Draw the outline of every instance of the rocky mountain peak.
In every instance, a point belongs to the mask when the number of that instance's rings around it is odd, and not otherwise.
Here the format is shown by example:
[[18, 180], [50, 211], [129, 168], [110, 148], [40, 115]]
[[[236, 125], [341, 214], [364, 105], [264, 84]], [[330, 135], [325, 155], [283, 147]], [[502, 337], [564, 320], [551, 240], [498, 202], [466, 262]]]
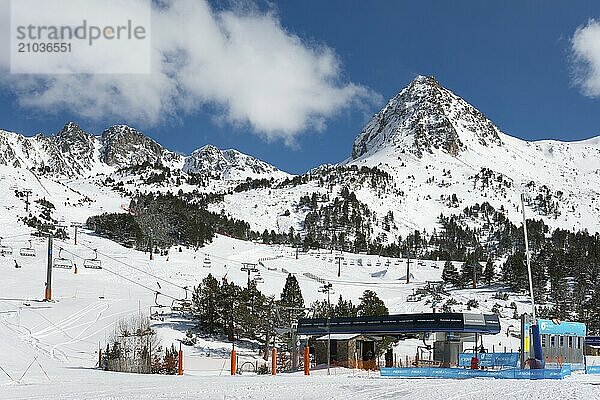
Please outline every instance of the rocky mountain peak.
[[159, 144], [134, 128], [124, 125], [114, 125], [102, 132], [101, 139], [102, 148], [101, 151], [101, 161], [111, 166], [124, 167], [141, 164], [146, 161], [152, 164], [166, 162], [170, 162], [176, 160], [179, 156], [174, 153], [168, 151]]
[[410, 84], [388, 102], [384, 108], [376, 114], [363, 129], [356, 139], [353, 146], [352, 157], [354, 159], [390, 146], [406, 151], [420, 158], [425, 152], [444, 151], [454, 156], [467, 149], [470, 144], [474, 142], [484, 146], [501, 144], [498, 128], [478, 110], [443, 86], [432, 76], [417, 76]]
[[219, 179], [234, 180], [243, 180], [247, 178], [253, 178], [257, 179], [274, 177], [277, 178], [289, 176], [287, 174], [279, 170], [275, 167], [261, 160], [232, 149], [222, 150], [212, 145], [206, 145], [194, 151], [186, 160], [183, 168], [185, 172], [201, 174], [215, 177]]

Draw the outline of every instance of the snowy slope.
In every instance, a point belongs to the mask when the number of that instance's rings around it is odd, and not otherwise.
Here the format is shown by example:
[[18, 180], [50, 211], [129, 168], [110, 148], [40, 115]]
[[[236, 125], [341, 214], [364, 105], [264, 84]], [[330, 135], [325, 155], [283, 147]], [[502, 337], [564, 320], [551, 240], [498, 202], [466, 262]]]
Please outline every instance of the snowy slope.
[[[410, 398], [431, 398], [434, 389], [409, 381], [366, 380], [357, 378], [377, 377], [377, 374], [334, 369], [334, 377], [326, 377], [323, 370], [314, 372], [310, 379], [302, 376], [232, 378], [227, 376], [228, 356], [231, 344], [218, 338], [201, 338], [195, 346], [184, 346], [185, 377], [151, 377], [95, 371], [98, 345], [102, 346], [120, 318], [140, 313], [147, 314], [155, 303], [167, 306], [175, 299], [186, 298], [185, 287], [192, 287], [209, 274], [244, 285], [248, 276], [241, 270], [242, 262], [256, 262], [265, 281], [258, 286], [265, 294], [279, 296], [288, 273], [296, 274], [306, 302], [325, 299], [319, 288], [325, 280], [334, 284], [333, 302], [340, 294], [356, 303], [365, 289], [372, 289], [383, 299], [392, 312], [428, 312], [433, 308], [427, 296], [408, 301], [414, 291], [440, 279], [442, 262], [420, 259], [411, 266], [411, 283], [405, 284], [406, 260], [345, 253], [341, 276], [337, 277], [336, 254], [327, 251], [296, 254], [295, 249], [283, 246], [271, 246], [218, 236], [212, 243], [197, 251], [191, 249], [171, 250], [169, 256], [157, 256], [151, 262], [146, 254], [119, 245], [81, 229], [77, 246], [72, 239], [54, 240], [54, 257], [65, 257], [79, 266], [78, 271], [55, 268], [53, 272], [53, 302], [42, 302], [46, 272], [46, 243], [44, 239], [30, 237], [31, 231], [15, 219], [25, 215], [23, 199], [17, 198], [12, 190], [0, 192], [0, 234], [3, 246], [12, 247], [13, 253], [0, 257], [0, 268], [3, 272], [0, 289], [0, 365], [8, 374], [0, 374], [0, 398], [14, 399], [129, 398], [151, 399], [170, 398], [298, 398], [297, 390], [303, 391], [305, 398], [337, 398], [343, 392], [350, 398], [363, 398], [365, 385], [377, 396], [393, 395], [400, 398], [410, 392]], [[34, 201], [44, 197], [57, 206], [52, 216], [66, 224], [106, 211], [120, 211], [126, 199], [116, 192], [84, 179], [55, 180], [16, 168], [0, 166], [0, 181], [4, 188], [13, 185], [32, 188], [32, 211], [37, 212], [40, 205]], [[453, 306], [455, 311], [465, 310], [467, 300], [479, 300], [478, 312], [489, 312], [497, 302], [502, 314], [502, 334], [484, 338], [484, 344], [489, 347], [517, 349], [519, 340], [504, 333], [511, 325], [516, 326], [509, 303], [514, 301], [521, 313], [529, 306], [525, 297], [511, 295], [509, 300], [498, 300], [492, 297], [499, 288], [485, 288], [473, 290], [453, 290], [442, 299], [454, 298], [459, 304]], [[177, 342], [193, 324], [174, 315], [154, 324], [164, 345]], [[594, 378], [574, 377], [564, 385], [553, 386], [552, 392], [583, 393], [587, 384], [596, 382]], [[500, 382], [490, 382], [478, 392], [478, 398], [491, 398], [493, 389], [516, 394], [531, 388], [525, 385], [509, 387]], [[237, 343], [241, 361], [263, 362], [255, 348]], [[413, 356], [419, 340], [408, 340], [395, 347], [398, 358]], [[95, 248], [104, 269], [96, 270], [82, 268], [83, 260], [94, 256]], [[30, 245], [35, 249], [36, 257], [20, 256], [19, 250]], [[466, 390], [465, 383], [445, 382], [456, 390]]]

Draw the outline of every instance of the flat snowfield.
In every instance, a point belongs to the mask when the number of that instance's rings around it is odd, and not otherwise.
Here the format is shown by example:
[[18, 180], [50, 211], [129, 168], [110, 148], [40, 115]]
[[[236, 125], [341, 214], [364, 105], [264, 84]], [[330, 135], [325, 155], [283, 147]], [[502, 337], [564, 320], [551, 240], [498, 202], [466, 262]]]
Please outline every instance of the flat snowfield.
[[194, 399], [357, 399], [365, 400], [390, 399], [432, 400], [437, 399], [524, 399], [600, 399], [600, 376], [576, 375], [561, 381], [490, 380], [486, 379], [457, 380], [427, 379], [394, 379], [380, 378], [376, 375], [366, 376], [336, 375], [329, 376], [318, 374], [307, 377], [300, 375], [256, 376], [219, 376], [213, 377], [191, 376], [145, 376], [89, 370], [73, 369], [44, 383], [24, 384], [7, 384], [0, 386], [0, 399], [52, 399], [121, 400], [146, 399], [150, 400], [175, 399], [181, 400]]

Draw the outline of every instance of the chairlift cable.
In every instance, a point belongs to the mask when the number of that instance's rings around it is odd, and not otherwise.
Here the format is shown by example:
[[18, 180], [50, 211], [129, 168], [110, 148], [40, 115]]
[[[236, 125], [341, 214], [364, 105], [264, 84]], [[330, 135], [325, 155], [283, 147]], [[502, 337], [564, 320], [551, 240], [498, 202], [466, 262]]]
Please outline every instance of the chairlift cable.
[[89, 249], [94, 251], [98, 254], [111, 260], [133, 269], [137, 271], [169, 284], [185, 291], [185, 287], [177, 284], [169, 280], [156, 275], [134, 266], [130, 264], [99, 251], [82, 243], [83, 246]]
[[[154, 293], [158, 292], [154, 289], [141, 283], [134, 280], [107, 268], [103, 268], [103, 270], [120, 277], [130, 282], [148, 290]], [[81, 259], [85, 259], [85, 258], [79, 255], [69, 251], [65, 249], [61, 249], [64, 251], [76, 257]], [[173, 300], [180, 300], [173, 296], [160, 292], [160, 294]]]

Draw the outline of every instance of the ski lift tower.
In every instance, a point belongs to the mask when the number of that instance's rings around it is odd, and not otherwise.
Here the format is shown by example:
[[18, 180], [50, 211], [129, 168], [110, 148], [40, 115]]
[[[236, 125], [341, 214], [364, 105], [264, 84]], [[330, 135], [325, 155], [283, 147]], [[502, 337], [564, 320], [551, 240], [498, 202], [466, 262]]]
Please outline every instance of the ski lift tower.
[[247, 283], [247, 287], [250, 288], [251, 282], [251, 275], [252, 273], [256, 273], [258, 272], [258, 268], [256, 267], [257, 263], [242, 263], [241, 271], [246, 272], [247, 272], [248, 278]]
[[84, 225], [81, 223], [77, 222], [73, 222], [69, 225], [73, 228], [74, 228], [74, 245], [78, 245], [77, 240], [78, 229], [82, 227]]
[[544, 364], [539, 327], [537, 321], [536, 315], [531, 266], [531, 259], [528, 242], [528, 237], [526, 224], [525, 203], [525, 194], [521, 193], [521, 207], [523, 219], [523, 227], [525, 244], [526, 260], [528, 273], [529, 289], [531, 301], [531, 311], [532, 315], [531, 328], [531, 332], [534, 354], [534, 364], [529, 366], [534, 369], [544, 369]]
[[24, 189], [23, 192], [26, 196], [25, 209], [28, 214], [29, 210], [29, 207], [30, 203], [29, 198], [32, 193], [32, 190], [30, 189]]
[[327, 341], [327, 374], [330, 375], [331, 340], [331, 331], [330, 327], [331, 321], [331, 311], [330, 294], [334, 293], [333, 292], [332, 285], [330, 282], [319, 288], [319, 292], [326, 293], [327, 295], [328, 310], [327, 317], [327, 332], [328, 336]]

